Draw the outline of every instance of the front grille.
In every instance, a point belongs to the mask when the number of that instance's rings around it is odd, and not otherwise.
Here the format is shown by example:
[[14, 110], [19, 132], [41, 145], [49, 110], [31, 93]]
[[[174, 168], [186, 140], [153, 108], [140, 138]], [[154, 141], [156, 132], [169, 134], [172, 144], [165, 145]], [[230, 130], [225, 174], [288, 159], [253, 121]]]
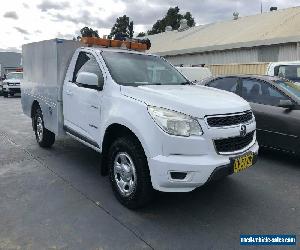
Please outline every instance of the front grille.
[[253, 116], [252, 112], [250, 111], [240, 114], [224, 116], [220, 116], [210, 117], [207, 118], [207, 122], [210, 127], [220, 127], [237, 125], [239, 124], [248, 122], [252, 120]]
[[247, 134], [247, 135], [243, 137], [241, 136], [223, 139], [216, 140], [214, 141], [216, 149], [218, 153], [224, 153], [233, 152], [241, 150], [249, 145], [253, 140], [254, 134], [255, 133], [254, 131]]

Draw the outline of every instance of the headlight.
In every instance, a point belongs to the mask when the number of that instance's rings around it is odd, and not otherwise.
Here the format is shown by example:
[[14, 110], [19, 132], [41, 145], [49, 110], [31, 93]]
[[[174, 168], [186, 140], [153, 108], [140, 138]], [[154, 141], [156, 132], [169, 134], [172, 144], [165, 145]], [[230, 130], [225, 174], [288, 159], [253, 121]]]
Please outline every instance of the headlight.
[[151, 106], [148, 106], [148, 111], [150, 115], [161, 129], [171, 135], [182, 136], [188, 137], [189, 136], [194, 135], [199, 136], [203, 134], [202, 128], [201, 127], [197, 120], [187, 115], [177, 112], [162, 108], [155, 107]]

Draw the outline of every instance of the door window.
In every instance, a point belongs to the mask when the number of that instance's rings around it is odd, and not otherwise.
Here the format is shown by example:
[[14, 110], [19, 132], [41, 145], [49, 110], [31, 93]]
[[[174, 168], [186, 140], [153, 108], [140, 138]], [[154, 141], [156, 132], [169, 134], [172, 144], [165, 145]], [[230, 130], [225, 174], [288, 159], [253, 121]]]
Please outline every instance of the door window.
[[237, 91], [238, 82], [238, 78], [231, 77], [227, 77], [225, 78], [219, 78], [212, 81], [208, 84], [208, 86], [224, 90], [236, 93]]
[[80, 72], [84, 72], [93, 73], [97, 75], [98, 79], [98, 86], [102, 88], [104, 83], [104, 78], [100, 68], [96, 59], [94, 56], [88, 53], [82, 52], [80, 52], [76, 63], [74, 72], [73, 77], [73, 82], [76, 82], [76, 79], [78, 75]]
[[282, 93], [278, 90], [274, 88], [269, 84], [265, 82], [253, 79], [243, 79], [242, 82], [242, 97], [248, 101], [250, 102], [257, 103], [274, 106], [278, 106], [280, 100], [289, 100], [289, 98], [287, 97]]

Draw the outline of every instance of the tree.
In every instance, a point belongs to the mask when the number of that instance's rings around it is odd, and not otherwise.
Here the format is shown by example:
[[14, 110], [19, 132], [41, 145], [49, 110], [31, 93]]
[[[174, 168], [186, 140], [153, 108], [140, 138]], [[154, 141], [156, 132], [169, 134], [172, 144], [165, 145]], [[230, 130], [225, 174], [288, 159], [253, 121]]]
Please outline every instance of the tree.
[[191, 27], [195, 26], [195, 21], [190, 12], [186, 12], [186, 14], [182, 17], [187, 20], [187, 24], [190, 28]]
[[180, 10], [178, 6], [174, 7], [175, 8], [170, 7], [167, 12], [163, 19], [160, 19], [155, 22], [152, 28], [152, 29], [147, 32], [150, 35], [157, 34], [165, 31], [166, 26], [171, 26], [173, 30], [177, 30], [180, 26], [180, 22], [183, 18], [187, 20], [187, 25], [190, 27], [195, 26], [195, 22], [190, 12], [186, 12], [184, 15], [180, 14]]
[[176, 8], [169, 8], [166, 15], [163, 20], [162, 25], [163, 25], [163, 29], [164, 31], [166, 26], [170, 26], [175, 30], [177, 30], [178, 29], [180, 25], [180, 21], [183, 17], [179, 12], [180, 10], [178, 6], [174, 7]]
[[155, 24], [153, 25], [152, 29], [147, 31], [147, 34], [150, 35], [157, 34], [165, 31], [165, 26], [164, 28], [163, 20], [157, 20]]
[[142, 37], [146, 36], [146, 33], [145, 32], [141, 32], [136, 36], [138, 37]]
[[132, 38], [134, 33], [134, 25], [132, 20], [129, 24], [128, 31], [129, 29], [129, 37]]
[[98, 31], [88, 27], [85, 27], [81, 29], [80, 32], [82, 37], [99, 37]]
[[133, 21], [130, 21], [130, 18], [125, 15], [124, 15], [120, 17], [119, 16], [116, 20], [116, 22], [113, 26], [111, 30], [110, 37], [112, 37], [116, 35], [120, 35], [121, 34], [129, 37], [132, 38], [134, 33], [133, 28]]

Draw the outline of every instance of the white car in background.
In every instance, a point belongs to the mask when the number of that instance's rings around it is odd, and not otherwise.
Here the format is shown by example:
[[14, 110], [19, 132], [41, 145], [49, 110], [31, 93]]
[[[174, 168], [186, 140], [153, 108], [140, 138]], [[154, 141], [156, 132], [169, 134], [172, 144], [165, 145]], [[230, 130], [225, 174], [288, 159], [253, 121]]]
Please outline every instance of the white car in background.
[[266, 75], [273, 76], [278, 76], [285, 79], [295, 82], [295, 84], [300, 86], [300, 61], [291, 61], [287, 62], [273, 62], [269, 64], [266, 71]]
[[0, 78], [0, 96], [2, 96], [3, 85], [2, 87], [3, 84], [3, 81], [1, 77]]
[[22, 78], [23, 80], [23, 73], [21, 72], [12, 72], [8, 73], [6, 78], [3, 82], [2, 87], [3, 96], [5, 97], [12, 96], [17, 93], [21, 93], [20, 88], [20, 83]]

